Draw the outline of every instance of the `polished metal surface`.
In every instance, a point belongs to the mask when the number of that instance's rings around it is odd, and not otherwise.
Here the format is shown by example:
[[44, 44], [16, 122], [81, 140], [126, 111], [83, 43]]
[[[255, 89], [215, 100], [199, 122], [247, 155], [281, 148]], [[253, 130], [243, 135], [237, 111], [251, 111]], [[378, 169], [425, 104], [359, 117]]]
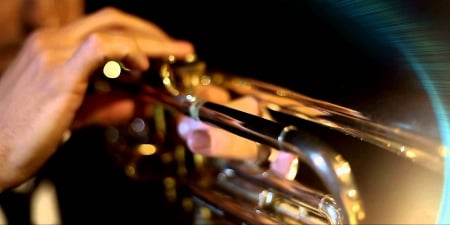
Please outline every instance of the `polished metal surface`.
[[[221, 159], [213, 159], [209, 167], [187, 172], [196, 174], [195, 178], [183, 180], [189, 187], [199, 207], [205, 207], [220, 217], [227, 218], [234, 223], [257, 224], [356, 224], [363, 223], [366, 216], [365, 206], [372, 203], [363, 202], [351, 163], [337, 151], [333, 145], [297, 125], [298, 121], [306, 121], [341, 133], [395, 155], [401, 159], [409, 161], [435, 174], [442, 174], [444, 149], [438, 141], [392, 125], [371, 119], [363, 112], [306, 96], [265, 82], [219, 72], [207, 71], [205, 62], [198, 60], [194, 55], [181, 60], [171, 57], [161, 64], [159, 74], [162, 80], [162, 88], [144, 82], [118, 83], [121, 87], [145, 95], [166, 108], [216, 126], [253, 141], [257, 144], [293, 154], [303, 163], [312, 169], [324, 186], [326, 190], [319, 190], [291, 179], [277, 175], [271, 170], [250, 162]], [[205, 100], [193, 94], [196, 87], [204, 85], [214, 85], [225, 88], [234, 96], [250, 95], [258, 99], [260, 106], [270, 118], [264, 118]], [[164, 132], [159, 132], [160, 138], [155, 140], [164, 139]], [[213, 168], [214, 174], [204, 172]], [[118, 70], [124, 69], [119, 63]]]

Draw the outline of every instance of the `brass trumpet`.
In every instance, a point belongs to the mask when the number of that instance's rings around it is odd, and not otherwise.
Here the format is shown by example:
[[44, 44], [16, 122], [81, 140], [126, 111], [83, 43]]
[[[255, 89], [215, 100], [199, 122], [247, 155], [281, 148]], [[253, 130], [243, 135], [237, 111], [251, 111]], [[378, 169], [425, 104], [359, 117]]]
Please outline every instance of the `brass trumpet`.
[[[170, 57], [159, 65], [158, 72], [162, 85], [158, 86], [141, 80], [137, 83], [131, 75], [120, 75], [125, 71], [130, 72], [117, 61], [112, 64], [114, 74], [125, 77], [126, 82], [107, 80], [108, 84], [114, 83], [134, 92], [142, 93], [162, 104], [163, 108], [172, 110], [213, 125], [250, 140], [275, 152], [280, 151], [288, 152], [295, 155], [300, 163], [304, 163], [315, 172], [325, 189], [319, 190], [297, 181], [276, 175], [269, 169], [258, 164], [238, 160], [210, 159], [208, 166], [214, 168], [214, 173], [206, 173], [200, 169], [181, 180], [189, 187], [196, 205], [202, 208], [206, 208], [216, 216], [227, 219], [233, 223], [256, 224], [359, 224], [365, 217], [364, 205], [360, 197], [360, 191], [355, 183], [351, 167], [348, 161], [327, 143], [292, 123], [299, 120], [307, 121], [336, 130], [382, 148], [433, 171], [441, 172], [443, 165], [443, 149], [439, 144], [406, 131], [376, 123], [357, 111], [337, 105], [308, 97], [287, 89], [252, 79], [207, 70], [205, 62], [199, 60], [194, 55], [181, 60]], [[253, 115], [202, 99], [192, 94], [199, 85], [217, 85], [226, 89], [234, 96], [250, 95], [258, 99], [261, 106], [270, 119]], [[158, 143], [164, 138], [165, 127], [160, 125], [156, 132], [159, 136]], [[104, 74], [111, 73], [111, 68], [104, 67]], [[137, 170], [131, 166], [131, 171]], [[165, 118], [160, 116], [158, 121]]]

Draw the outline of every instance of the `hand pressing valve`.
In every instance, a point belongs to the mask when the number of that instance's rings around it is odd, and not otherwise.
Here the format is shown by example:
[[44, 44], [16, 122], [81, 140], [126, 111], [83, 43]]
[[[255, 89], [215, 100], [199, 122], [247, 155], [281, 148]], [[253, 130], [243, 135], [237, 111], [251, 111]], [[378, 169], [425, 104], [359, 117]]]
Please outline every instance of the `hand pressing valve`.
[[[255, 162], [260, 162], [267, 159], [270, 163], [270, 168], [278, 175], [290, 179], [294, 179], [296, 174], [297, 164], [297, 157], [293, 154], [277, 150], [258, 144], [251, 140], [239, 136], [225, 130], [187, 116], [184, 116], [179, 119], [178, 128], [178, 133], [186, 142], [187, 146], [192, 152], [207, 156], [228, 159], [232, 159], [247, 160]], [[226, 90], [212, 85], [199, 88], [197, 90], [196, 96], [209, 101], [217, 103], [258, 116], [262, 116], [261, 108], [258, 101], [254, 98], [250, 96], [244, 96], [231, 100]]]

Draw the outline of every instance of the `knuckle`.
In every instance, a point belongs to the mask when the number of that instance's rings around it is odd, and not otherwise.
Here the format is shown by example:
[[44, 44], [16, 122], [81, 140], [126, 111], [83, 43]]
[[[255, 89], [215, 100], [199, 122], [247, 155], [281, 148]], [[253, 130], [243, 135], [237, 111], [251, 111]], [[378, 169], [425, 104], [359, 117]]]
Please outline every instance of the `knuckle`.
[[40, 65], [49, 65], [53, 63], [52, 56], [52, 54], [48, 51], [41, 51], [36, 58]]
[[101, 16], [103, 16], [107, 18], [113, 18], [118, 16], [122, 14], [122, 12], [118, 9], [112, 6], [108, 6], [103, 8], [98, 12]]
[[34, 52], [39, 52], [47, 47], [48, 39], [49, 37], [48, 32], [47, 32], [43, 30], [39, 30], [32, 33], [27, 40], [26, 43], [27, 48], [28, 48]]
[[99, 33], [92, 33], [87, 37], [86, 41], [86, 45], [87, 44], [89, 48], [95, 49], [98, 51], [102, 51], [104, 47], [104, 44], [106, 41], [103, 35]]

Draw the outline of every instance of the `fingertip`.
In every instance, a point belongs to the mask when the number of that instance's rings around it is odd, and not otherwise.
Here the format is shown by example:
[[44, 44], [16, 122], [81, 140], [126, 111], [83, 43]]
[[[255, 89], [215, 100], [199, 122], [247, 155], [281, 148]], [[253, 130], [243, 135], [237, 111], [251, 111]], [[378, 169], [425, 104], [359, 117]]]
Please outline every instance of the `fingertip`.
[[181, 48], [186, 49], [184, 50], [189, 50], [190, 53], [193, 53], [194, 51], [194, 45], [189, 41], [180, 39], [176, 39], [178, 40], [175, 40], [175, 43]]
[[181, 137], [186, 139], [188, 132], [189, 134], [190, 127], [188, 122], [186, 118], [183, 118], [179, 120], [177, 128], [178, 132], [178, 133]]
[[189, 148], [194, 152], [206, 155], [209, 155], [211, 152], [211, 138], [208, 132], [204, 130], [196, 130], [192, 132], [190, 132], [187, 136], [187, 143]]
[[188, 41], [184, 40], [175, 40], [172, 42], [170, 42], [171, 47], [172, 51], [172, 55], [176, 56], [177, 57], [184, 57], [191, 54], [195, 53], [195, 49], [192, 43]]
[[184, 116], [184, 117], [179, 119], [177, 127], [180, 136], [186, 138], [187, 134], [196, 130], [202, 130], [206, 131], [211, 128], [208, 125], [201, 121], [196, 120], [190, 117]]

